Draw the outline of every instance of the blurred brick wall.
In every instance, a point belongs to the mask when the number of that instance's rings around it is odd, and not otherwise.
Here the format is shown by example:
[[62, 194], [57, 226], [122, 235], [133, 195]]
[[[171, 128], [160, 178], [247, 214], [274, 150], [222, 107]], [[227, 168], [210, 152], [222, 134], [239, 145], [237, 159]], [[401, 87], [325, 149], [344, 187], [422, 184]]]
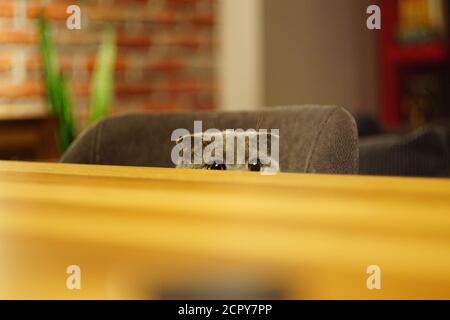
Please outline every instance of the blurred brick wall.
[[[36, 33], [36, 15], [44, 8], [46, 16], [51, 21], [54, 39], [57, 45], [61, 67], [69, 77], [77, 106], [76, 110], [82, 124], [87, 114], [90, 79], [95, 62], [95, 57], [102, 32], [109, 26], [114, 26], [117, 32], [118, 54], [117, 52], [115, 97], [112, 109], [113, 113], [141, 110], [206, 110], [213, 109], [215, 104], [215, 30], [216, 0], [84, 0], [79, 1], [53, 0], [0, 0], [0, 104], [32, 105], [45, 105], [44, 92], [41, 77], [41, 66]], [[67, 6], [75, 4], [81, 7], [81, 30], [70, 30], [66, 29]]]

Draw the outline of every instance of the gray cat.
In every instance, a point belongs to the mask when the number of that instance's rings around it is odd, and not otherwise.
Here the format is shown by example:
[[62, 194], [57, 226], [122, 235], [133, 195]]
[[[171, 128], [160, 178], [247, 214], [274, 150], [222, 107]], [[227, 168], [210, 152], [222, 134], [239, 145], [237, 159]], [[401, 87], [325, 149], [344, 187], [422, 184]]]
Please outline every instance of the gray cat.
[[181, 149], [176, 166], [178, 168], [202, 169], [213, 170], [229, 170], [256, 171], [269, 174], [279, 172], [279, 138], [277, 134], [262, 132], [257, 132], [254, 130], [230, 130], [222, 131], [214, 130], [201, 133], [192, 134], [178, 139], [176, 143]]

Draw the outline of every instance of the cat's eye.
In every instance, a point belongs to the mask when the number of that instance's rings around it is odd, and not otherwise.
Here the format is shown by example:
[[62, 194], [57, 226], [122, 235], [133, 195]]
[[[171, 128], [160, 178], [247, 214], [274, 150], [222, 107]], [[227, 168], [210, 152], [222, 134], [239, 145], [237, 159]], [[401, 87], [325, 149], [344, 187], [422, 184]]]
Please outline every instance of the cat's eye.
[[212, 163], [209, 167], [209, 170], [226, 170], [226, 166], [223, 164], [217, 163], [216, 162]]
[[257, 160], [255, 160], [249, 161], [248, 165], [249, 171], [260, 171], [261, 169], [261, 164], [258, 158]]

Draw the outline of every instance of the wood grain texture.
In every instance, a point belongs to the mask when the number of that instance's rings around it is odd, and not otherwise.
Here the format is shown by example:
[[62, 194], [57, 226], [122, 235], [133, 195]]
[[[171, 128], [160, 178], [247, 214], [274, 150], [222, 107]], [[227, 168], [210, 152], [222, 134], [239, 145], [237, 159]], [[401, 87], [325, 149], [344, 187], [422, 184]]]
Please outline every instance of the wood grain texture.
[[[182, 287], [188, 279], [200, 283], [212, 275], [225, 274], [214, 278], [227, 279], [230, 270], [253, 275], [262, 283], [276, 284], [286, 298], [366, 298], [370, 299], [391, 298], [450, 298], [450, 180], [291, 174], [265, 176], [249, 172], [222, 172], [156, 168], [123, 167], [16, 162], [0, 162], [0, 281], [8, 285], [0, 287], [0, 298], [161, 298], [161, 288], [167, 286]], [[65, 268], [71, 264], [79, 264], [83, 271], [83, 289], [78, 291], [67, 290]], [[382, 272], [382, 290], [368, 290], [366, 286], [366, 268], [370, 265], [380, 265]]]

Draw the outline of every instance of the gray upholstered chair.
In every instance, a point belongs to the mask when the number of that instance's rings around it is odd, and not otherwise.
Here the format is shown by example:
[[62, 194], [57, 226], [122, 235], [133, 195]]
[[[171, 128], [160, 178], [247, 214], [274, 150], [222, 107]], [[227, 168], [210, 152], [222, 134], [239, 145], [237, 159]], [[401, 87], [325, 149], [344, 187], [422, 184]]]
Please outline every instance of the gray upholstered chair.
[[450, 129], [444, 126], [432, 125], [426, 125], [406, 134], [384, 134], [367, 137], [360, 139], [360, 174], [367, 175], [402, 176], [421, 177], [450, 177]]
[[358, 142], [357, 131], [354, 119], [346, 110], [333, 106], [287, 106], [261, 109], [257, 111], [189, 113], [145, 113], [131, 114], [109, 117], [99, 122], [79, 136], [79, 137], [62, 157], [61, 162], [74, 163], [137, 166], [174, 167], [170, 157], [174, 142], [170, 140], [172, 131], [178, 128], [185, 128], [193, 133], [194, 120], [203, 120], [203, 131], [209, 128], [226, 129], [242, 129], [259, 128], [280, 130], [280, 167], [282, 172], [356, 174], [358, 170]]

